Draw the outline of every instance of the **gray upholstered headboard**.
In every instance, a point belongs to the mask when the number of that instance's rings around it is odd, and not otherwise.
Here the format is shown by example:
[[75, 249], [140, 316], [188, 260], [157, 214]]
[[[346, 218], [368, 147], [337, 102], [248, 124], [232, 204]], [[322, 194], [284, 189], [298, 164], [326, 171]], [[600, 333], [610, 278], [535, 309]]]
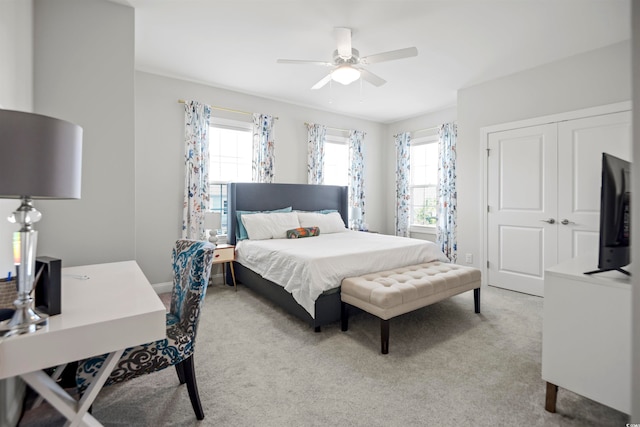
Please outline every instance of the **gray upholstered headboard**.
[[325, 209], [334, 209], [339, 211], [345, 223], [348, 224], [348, 187], [325, 185], [293, 184], [243, 183], [229, 183], [227, 188], [228, 212], [228, 240], [230, 244], [235, 244], [236, 214], [237, 210], [259, 211], [268, 210], [273, 210], [290, 206], [295, 210], [314, 211]]

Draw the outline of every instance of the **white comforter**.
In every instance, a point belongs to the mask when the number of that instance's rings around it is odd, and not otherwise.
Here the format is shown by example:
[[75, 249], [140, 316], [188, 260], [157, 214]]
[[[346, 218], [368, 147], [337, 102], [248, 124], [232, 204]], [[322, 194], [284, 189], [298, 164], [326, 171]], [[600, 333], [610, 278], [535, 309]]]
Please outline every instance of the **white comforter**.
[[236, 261], [267, 279], [282, 286], [293, 295], [294, 299], [315, 318], [315, 300], [325, 291], [340, 286], [342, 279], [404, 266], [437, 260], [447, 262], [447, 258], [434, 243], [423, 240], [354, 231], [346, 231], [342, 233], [326, 234], [308, 238], [292, 239], [242, 240], [236, 244]]

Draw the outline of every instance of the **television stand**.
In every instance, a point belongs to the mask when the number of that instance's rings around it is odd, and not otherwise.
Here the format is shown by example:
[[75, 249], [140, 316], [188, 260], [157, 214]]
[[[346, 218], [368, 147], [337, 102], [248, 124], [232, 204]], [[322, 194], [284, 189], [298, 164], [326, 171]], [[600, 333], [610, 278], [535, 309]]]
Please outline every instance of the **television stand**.
[[[631, 393], [631, 330], [632, 326], [631, 293], [631, 278], [614, 272], [594, 275], [584, 275], [584, 271], [597, 263], [594, 255], [568, 260], [545, 270], [542, 345], [542, 380], [546, 382], [545, 410], [555, 412], [558, 393], [568, 390], [630, 415], [632, 402]], [[568, 407], [562, 412], [569, 411]]]
[[611, 271], [617, 271], [631, 277], [631, 273], [621, 268], [612, 268], [610, 269], [599, 269], [591, 271], [586, 272], [583, 274], [587, 275], [591, 275], [604, 272]]

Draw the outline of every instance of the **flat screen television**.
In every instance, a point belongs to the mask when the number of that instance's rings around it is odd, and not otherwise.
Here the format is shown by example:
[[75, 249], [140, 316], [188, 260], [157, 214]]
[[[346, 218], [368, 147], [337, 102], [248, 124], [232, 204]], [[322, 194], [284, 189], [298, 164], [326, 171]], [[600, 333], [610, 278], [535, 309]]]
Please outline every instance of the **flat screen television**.
[[630, 273], [622, 268], [630, 263], [630, 213], [631, 175], [631, 163], [607, 153], [602, 154], [602, 175], [600, 201], [600, 223], [598, 269], [584, 274], [591, 274], [615, 270], [630, 276]]

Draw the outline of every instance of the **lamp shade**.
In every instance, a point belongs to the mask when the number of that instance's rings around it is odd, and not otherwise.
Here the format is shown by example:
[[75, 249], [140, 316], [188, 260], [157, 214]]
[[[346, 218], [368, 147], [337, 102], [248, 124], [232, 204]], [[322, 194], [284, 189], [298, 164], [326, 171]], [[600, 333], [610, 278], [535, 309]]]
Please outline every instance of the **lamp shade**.
[[204, 228], [211, 230], [216, 230], [221, 228], [221, 212], [206, 211], [204, 217]]
[[2, 162], [0, 169], [0, 198], [18, 198], [25, 196], [34, 199], [80, 199], [81, 193], [82, 128], [69, 122], [38, 114], [0, 109], [0, 158]]
[[353, 206], [349, 208], [349, 217], [351, 221], [357, 221], [361, 220], [362, 216], [362, 211], [360, 207], [355, 207]]

